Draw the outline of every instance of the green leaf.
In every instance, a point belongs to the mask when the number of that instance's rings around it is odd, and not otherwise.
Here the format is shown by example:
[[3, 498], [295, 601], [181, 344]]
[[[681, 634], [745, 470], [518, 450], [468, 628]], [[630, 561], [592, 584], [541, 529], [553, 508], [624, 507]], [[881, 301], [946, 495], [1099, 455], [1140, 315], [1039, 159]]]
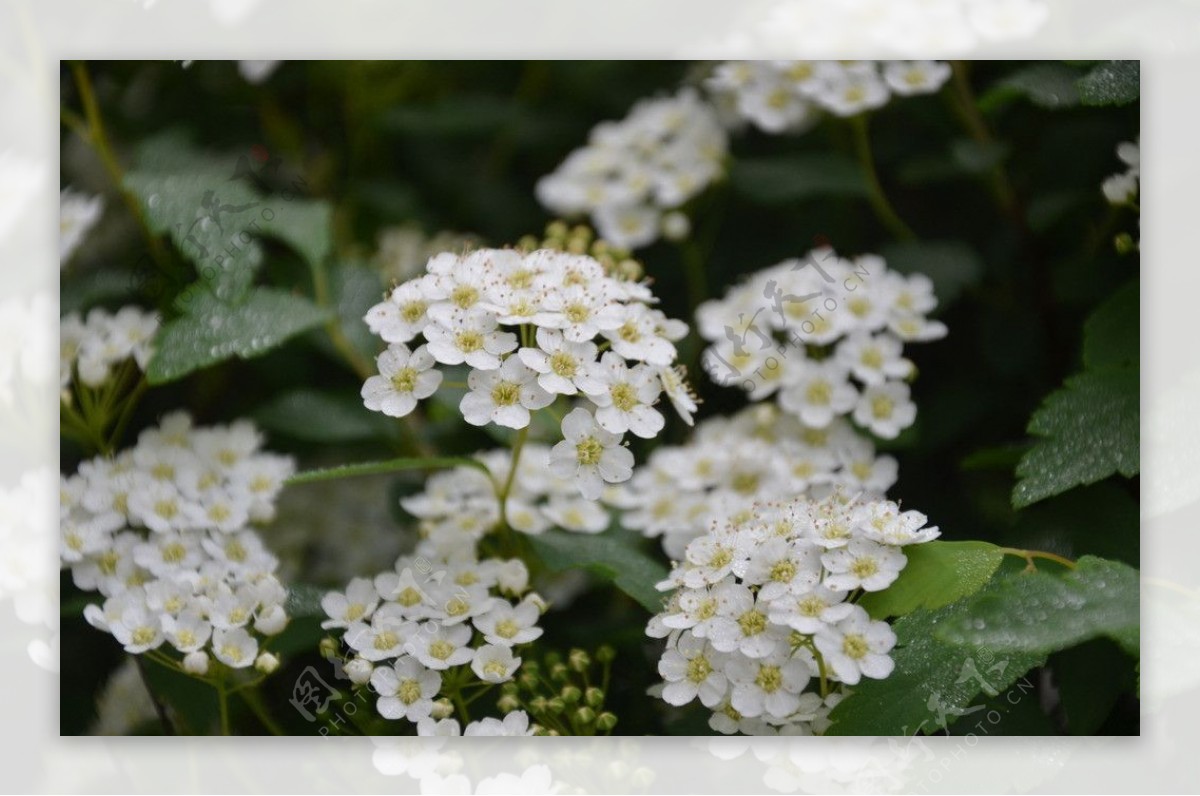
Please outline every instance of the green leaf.
[[1019, 481], [1013, 490], [1013, 506], [1019, 508], [1080, 485], [1094, 483], [1115, 473], [1131, 477], [1139, 472], [1139, 426], [1140, 414], [1138, 369], [1134, 367], [1112, 367], [1086, 371], [1067, 380], [1065, 387], [1051, 394], [1033, 416], [1028, 431], [1041, 438], [1021, 460], [1016, 471]]
[[247, 359], [259, 356], [278, 346], [291, 337], [324, 323], [329, 314], [303, 297], [267, 288], [256, 288], [238, 303], [225, 303], [206, 290], [188, 290], [183, 296], [186, 314], [163, 325], [155, 339], [155, 352], [146, 374], [153, 385], [179, 379], [194, 371], [233, 357]]
[[584, 534], [553, 530], [527, 537], [538, 556], [554, 572], [572, 569], [585, 569], [610, 581], [653, 614], [663, 609], [664, 597], [654, 586], [667, 577], [668, 571], [662, 563], [643, 552], [638, 545], [642, 538], [627, 530], [613, 528], [599, 534]]
[[1124, 564], [1086, 555], [1066, 575], [1052, 574], [1042, 569], [1005, 578], [996, 587], [967, 600], [966, 611], [941, 623], [935, 634], [941, 641], [962, 646], [988, 648], [997, 653], [1045, 655], [1100, 637], [1112, 638], [1130, 655], [1139, 655], [1139, 576], [1136, 570]]
[[1079, 74], [1077, 70], [1061, 63], [1041, 63], [1024, 67], [1005, 78], [982, 97], [980, 101], [981, 108], [988, 111], [1016, 97], [1024, 97], [1042, 108], [1058, 109], [1076, 106], [1080, 103], [1079, 91], [1076, 84]]
[[1044, 661], [1043, 656], [1030, 653], [999, 655], [986, 648], [976, 650], [949, 644], [935, 637], [935, 630], [947, 622], [969, 617], [968, 603], [994, 591], [1006, 579], [998, 576], [975, 595], [934, 611], [921, 610], [899, 619], [894, 625], [898, 646], [891, 652], [896, 667], [890, 676], [881, 680], [863, 679], [854, 689], [854, 693], [839, 704], [829, 716], [834, 722], [827, 735], [901, 735], [936, 732], [963, 715], [968, 722], [976, 709], [968, 708], [981, 693], [994, 696], [1011, 688], [1024, 690], [1033, 686], [1021, 676]]
[[732, 164], [730, 178], [733, 189], [751, 201], [766, 204], [782, 204], [822, 196], [866, 196], [868, 192], [867, 184], [857, 164], [849, 158], [839, 154], [822, 152], [773, 157], [738, 159]]
[[882, 247], [881, 253], [890, 268], [905, 274], [922, 273], [932, 279], [940, 308], [950, 305], [966, 288], [976, 285], [983, 276], [983, 262], [973, 248], [961, 241], [909, 241], [888, 244]]
[[897, 580], [884, 591], [866, 593], [858, 603], [877, 619], [907, 615], [919, 609], [937, 609], [976, 592], [990, 580], [1004, 558], [1004, 554], [997, 546], [981, 541], [950, 542], [946, 541], [934, 541], [926, 543], [906, 546], [903, 551], [909, 560]]
[[264, 428], [309, 442], [335, 443], [387, 438], [393, 427], [384, 416], [366, 409], [358, 396], [341, 395], [304, 389], [300, 389], [279, 396], [256, 411], [253, 418]]
[[325, 617], [326, 615], [321, 605], [321, 600], [328, 590], [311, 584], [303, 583], [293, 583], [288, 588], [288, 594], [285, 605], [286, 614], [293, 619], [298, 618]]
[[284, 196], [271, 196], [264, 199], [260, 214], [259, 232], [283, 241], [301, 255], [310, 268], [318, 266], [328, 257], [332, 249], [332, 209], [328, 202], [320, 200], [301, 200]]
[[157, 234], [167, 234], [176, 247], [195, 267], [197, 273], [219, 299], [231, 302], [245, 294], [262, 262], [262, 249], [251, 234], [262, 224], [262, 199], [252, 187], [231, 177], [232, 171], [212, 162], [198, 159], [189, 170], [156, 171], [157, 163], [145, 163], [126, 175], [124, 185], [136, 198], [150, 230]]
[[477, 459], [465, 457], [432, 457], [430, 458], [400, 458], [391, 460], [344, 465], [336, 467], [306, 471], [295, 474], [286, 480], [285, 484], [292, 485], [351, 477], [412, 470], [442, 469], [462, 466], [473, 467], [491, 475], [486, 466]]
[[1140, 331], [1140, 280], [1134, 279], [1116, 291], [1089, 316], [1084, 326], [1083, 361], [1088, 369], [1131, 363], [1139, 361]]
[[1083, 104], [1091, 106], [1108, 105], [1124, 105], [1137, 101], [1140, 95], [1140, 61], [1131, 60], [1105, 62], [1096, 67], [1085, 76], [1077, 81], [1078, 93]]

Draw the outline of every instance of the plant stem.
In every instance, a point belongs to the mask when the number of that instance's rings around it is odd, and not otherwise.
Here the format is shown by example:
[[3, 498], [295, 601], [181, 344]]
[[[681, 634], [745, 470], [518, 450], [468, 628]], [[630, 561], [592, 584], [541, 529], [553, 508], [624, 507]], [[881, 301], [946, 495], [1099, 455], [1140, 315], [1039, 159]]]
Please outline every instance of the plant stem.
[[231, 732], [228, 705], [228, 696], [224, 682], [214, 683], [217, 694], [219, 712], [220, 730], [220, 734], [224, 736], [228, 736], [232, 734]]
[[869, 192], [868, 198], [878, 218], [897, 239], [907, 241], [915, 240], [917, 236], [913, 231], [899, 216], [887, 198], [880, 183], [870, 145], [867, 116], [862, 114], [851, 118], [850, 123], [853, 134], [856, 155], [862, 168]]
[[680, 243], [680, 250], [685, 271], [689, 300], [689, 309], [693, 315], [697, 308], [708, 296], [708, 281], [703, 253], [695, 241], [690, 238]]
[[1027, 571], [1036, 571], [1036, 566], [1033, 561], [1038, 558], [1052, 561], [1070, 569], [1076, 569], [1076, 562], [1062, 556], [1048, 552], [1005, 547], [999, 549], [1004, 554], [1016, 556], [1027, 560]]
[[293, 485], [358, 476], [379, 474], [410, 470], [417, 470], [451, 468], [461, 466], [473, 467], [487, 473], [487, 467], [477, 460], [467, 457], [436, 457], [427, 459], [411, 458], [402, 458], [378, 462], [344, 465], [332, 468], [320, 469], [298, 473], [285, 480], [285, 485]]
[[[954, 110], [973, 139], [978, 143], [986, 147], [995, 147], [996, 143], [979, 108], [970, 86], [967, 62], [957, 60], [951, 62], [952, 70], [952, 86], [951, 103]], [[1005, 212], [1019, 227], [1024, 227], [1024, 220], [1019, 205], [1016, 193], [1003, 167], [997, 162], [990, 170], [990, 179], [993, 193], [997, 201]]]
[[77, 116], [66, 117], [71, 128], [93, 147], [123, 200], [138, 224], [154, 261], [164, 273], [170, 274], [172, 270], [169, 259], [160, 239], [150, 229], [136, 197], [124, 185], [124, 174], [108, 138], [90, 77], [83, 61], [74, 61], [71, 67], [83, 107], [86, 127], [80, 128]]

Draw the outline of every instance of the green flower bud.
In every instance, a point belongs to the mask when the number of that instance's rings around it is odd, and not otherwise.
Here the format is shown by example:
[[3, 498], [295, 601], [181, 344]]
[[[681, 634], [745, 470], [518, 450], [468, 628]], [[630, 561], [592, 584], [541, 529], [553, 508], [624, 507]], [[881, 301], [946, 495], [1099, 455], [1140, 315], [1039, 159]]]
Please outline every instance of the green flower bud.
[[550, 670], [550, 677], [553, 682], [566, 682], [569, 678], [569, 671], [567, 665], [560, 663], [555, 663]]
[[534, 713], [544, 713], [548, 711], [548, 704], [546, 698], [542, 696], [537, 696], [532, 699], [529, 704], [531, 709]]
[[584, 706], [579, 708], [574, 712], [573, 719], [577, 724], [585, 726], [591, 725], [597, 718], [595, 711], [589, 707]]
[[594, 708], [597, 708], [603, 705], [605, 697], [604, 692], [599, 688], [593, 686], [588, 688], [585, 693], [585, 700], [588, 705]]
[[615, 714], [606, 711], [599, 714], [596, 719], [596, 729], [603, 732], [611, 732], [616, 725], [618, 720]]
[[577, 686], [569, 685], [564, 687], [560, 693], [561, 697], [566, 704], [576, 704], [582, 697], [582, 692]]
[[576, 672], [581, 673], [585, 671], [590, 664], [590, 658], [584, 650], [580, 649], [572, 649], [568, 659], [570, 668]]
[[434, 701], [431, 713], [432, 718], [438, 720], [450, 717], [454, 712], [454, 706], [448, 698], [444, 697]]
[[321, 656], [327, 660], [331, 660], [340, 655], [340, 644], [334, 637], [325, 636], [319, 643], [319, 649]]
[[548, 239], [561, 239], [566, 237], [569, 231], [566, 223], [560, 220], [554, 221], [547, 225], [545, 232]]
[[1129, 233], [1120, 233], [1114, 237], [1114, 245], [1117, 252], [1122, 255], [1135, 251], [1138, 247], [1132, 237]]
[[520, 708], [520, 700], [514, 695], [506, 695], [500, 697], [496, 705], [502, 712], [507, 714]]
[[547, 701], [546, 705], [549, 711], [554, 714], [561, 714], [566, 708], [564, 701], [558, 697], [554, 697]]
[[596, 650], [596, 659], [602, 663], [610, 663], [613, 659], [617, 657], [617, 651], [606, 644], [601, 644], [600, 649]]

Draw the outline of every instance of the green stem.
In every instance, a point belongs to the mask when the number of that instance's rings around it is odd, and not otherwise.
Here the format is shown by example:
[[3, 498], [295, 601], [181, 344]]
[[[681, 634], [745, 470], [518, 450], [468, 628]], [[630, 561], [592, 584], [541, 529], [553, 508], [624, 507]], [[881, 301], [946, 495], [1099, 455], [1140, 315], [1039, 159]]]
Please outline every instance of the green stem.
[[220, 734], [224, 736], [232, 735], [231, 730], [228, 705], [228, 695], [223, 682], [214, 684], [217, 694], [219, 712]]
[[1036, 571], [1035, 559], [1042, 559], [1052, 561], [1070, 569], [1076, 569], [1076, 562], [1062, 556], [1049, 552], [1006, 547], [1001, 547], [1000, 551], [1005, 554], [1023, 558], [1027, 563], [1027, 571]]
[[708, 298], [708, 281], [704, 256], [699, 246], [694, 240], [690, 238], [680, 243], [680, 250], [685, 271], [691, 314], [694, 314], [698, 306]]
[[120, 414], [106, 445], [105, 453], [112, 453], [120, 441], [123, 434], [141, 397], [148, 387], [148, 383], [143, 376], [137, 383], [132, 392], [127, 396], [125, 405]]
[[[951, 105], [967, 131], [976, 142], [986, 147], [992, 148], [996, 147], [996, 142], [980, 110], [969, 83], [969, 66], [965, 61], [951, 61], [952, 71], [952, 84]], [[996, 163], [991, 169], [989, 175], [992, 191], [998, 203], [1005, 212], [1020, 227], [1024, 227], [1024, 219], [1020, 209], [1016, 193], [1006, 172], [1000, 164]]]
[[887, 198], [880, 182], [870, 144], [867, 115], [861, 114], [850, 119], [850, 123], [853, 134], [856, 155], [862, 168], [869, 192], [869, 200], [878, 218], [897, 239], [907, 241], [915, 240], [917, 236], [913, 231], [899, 216]]
[[75, 123], [68, 124], [93, 147], [130, 212], [138, 223], [154, 261], [164, 273], [171, 273], [170, 261], [159, 237], [151, 231], [136, 197], [125, 187], [124, 174], [108, 138], [90, 77], [85, 64], [79, 60], [70, 64], [83, 108], [86, 128], [82, 129]]
[[336, 467], [306, 471], [293, 475], [285, 481], [286, 486], [351, 477], [389, 473], [410, 470], [421, 470], [450, 468], [464, 466], [476, 468], [485, 473], [489, 473], [485, 465], [476, 459], [465, 457], [436, 457], [427, 459], [415, 458], [401, 458], [378, 462], [344, 465]]

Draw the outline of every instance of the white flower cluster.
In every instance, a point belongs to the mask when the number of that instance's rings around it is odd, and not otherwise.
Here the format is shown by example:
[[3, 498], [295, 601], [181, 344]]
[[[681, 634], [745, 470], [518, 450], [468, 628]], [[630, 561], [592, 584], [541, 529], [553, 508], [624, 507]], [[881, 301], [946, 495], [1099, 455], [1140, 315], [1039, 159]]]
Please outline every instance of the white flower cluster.
[[[437, 391], [444, 377], [434, 364], [470, 367], [460, 408], [467, 423], [522, 429], [529, 425], [532, 412], [549, 406], [559, 395], [580, 396], [592, 407], [572, 410], [561, 422], [565, 440], [551, 452], [555, 473], [575, 479], [583, 496], [595, 500], [604, 484], [629, 479], [633, 458], [620, 442], [626, 432], [652, 439], [666, 424], [656, 405], [663, 393], [689, 423], [696, 404], [675, 366], [676, 342], [687, 334], [687, 326], [651, 306], [656, 300], [645, 283], [614, 279], [593, 257], [546, 249], [526, 253], [508, 249], [484, 249], [461, 255], [442, 253], [429, 260], [426, 274], [396, 287], [385, 301], [369, 309], [365, 322], [390, 345], [378, 358], [379, 375], [368, 378], [361, 391], [366, 408], [398, 418]], [[419, 335], [425, 343], [410, 348]]]
[[159, 316], [135, 306], [127, 306], [112, 314], [101, 308], [91, 309], [84, 320], [75, 312], [60, 319], [60, 390], [69, 389], [76, 375], [84, 385], [94, 388], [102, 387], [110, 378], [113, 368], [128, 359], [133, 359], [139, 369], [144, 371], [153, 353], [152, 343], [159, 326]]
[[824, 112], [846, 117], [885, 106], [891, 97], [935, 93], [950, 78], [951, 70], [948, 63], [937, 61], [729, 61], [717, 65], [705, 84], [719, 106], [738, 122], [748, 121], [765, 132], [773, 134], [806, 129]]
[[687, 236], [687, 216], [673, 213], [722, 175], [728, 140], [715, 111], [693, 91], [686, 88], [673, 97], [641, 101], [621, 122], [604, 122], [593, 128], [587, 145], [572, 152], [556, 171], [540, 180], [535, 189], [539, 201], [556, 214], [567, 217], [589, 214], [601, 237], [620, 248], [634, 249], [653, 243], [661, 233], [673, 238]]
[[[435, 556], [449, 556], [462, 549], [475, 549], [477, 542], [500, 523], [500, 504], [494, 485], [507, 483], [511, 461], [511, 452], [503, 448], [475, 455], [489, 471], [463, 466], [430, 475], [421, 493], [401, 498], [401, 507], [420, 520], [419, 531], [423, 540], [423, 549]], [[609, 511], [593, 499], [582, 498], [571, 474], [560, 474], [565, 467], [553, 467], [553, 450], [546, 446], [529, 442], [523, 449], [505, 503], [506, 523], [515, 531], [535, 535], [554, 527], [581, 533], [600, 533], [609, 526]], [[627, 469], [632, 469], [632, 456], [625, 448], [615, 447], [604, 452], [609, 455], [625, 455], [630, 460], [622, 462]], [[582, 420], [586, 413], [576, 409], [572, 414]]]
[[136, 445], [112, 457], [98, 457], [80, 465], [78, 474], [60, 480], [61, 561], [79, 588], [104, 595], [103, 606], [89, 605], [83, 614], [92, 625], [113, 635], [132, 654], [146, 653], [166, 643], [184, 655], [183, 665], [190, 673], [203, 674], [209, 666], [208, 650], [227, 667], [270, 666], [274, 657], [260, 658], [258, 636], [281, 633], [289, 620], [283, 606], [288, 592], [273, 574], [278, 563], [249, 524], [268, 521], [274, 516], [274, 499], [294, 467], [290, 458], [260, 452], [261, 436], [249, 422], [197, 429], [185, 413], [165, 416], [160, 425], [142, 432]]
[[882, 438], [892, 439], [916, 420], [907, 380], [915, 373], [912, 363], [903, 357], [904, 343], [937, 340], [948, 332], [944, 324], [926, 317], [937, 305], [931, 280], [920, 273], [905, 275], [888, 270], [882, 257], [867, 254], [852, 261], [836, 257], [829, 249], [816, 249], [801, 260], [789, 260], [753, 274], [747, 281], [730, 289], [722, 299], [705, 302], [697, 309], [698, 332], [711, 343], [701, 358], [706, 372], [719, 384], [740, 386], [755, 401], [777, 394], [778, 405], [810, 428], [824, 428], [840, 416], [850, 415], [859, 426]]
[[671, 705], [684, 705], [696, 699], [713, 711], [709, 726], [724, 734], [820, 734], [828, 725], [828, 711], [862, 678], [886, 679], [894, 667], [889, 654], [897, 639], [887, 622], [875, 621], [855, 602], [860, 594], [887, 589], [907, 563], [902, 546], [929, 541], [939, 535], [937, 528], [926, 527], [926, 516], [885, 500], [859, 501], [838, 492], [820, 501], [802, 500], [762, 505], [739, 522], [719, 527], [688, 544], [684, 559], [658, 588], [674, 591], [665, 610], [651, 619], [646, 633], [668, 640], [657, 670], [664, 679], [661, 697]]
[[610, 490], [605, 499], [622, 510], [622, 526], [639, 530], [648, 537], [661, 537], [664, 550], [674, 560], [682, 559], [687, 545], [713, 527], [737, 522], [754, 514], [756, 505], [802, 497], [821, 498], [839, 489], [871, 499], [881, 498], [897, 479], [897, 461], [889, 455], [876, 457], [873, 443], [839, 417], [823, 428], [809, 428], [771, 403], [747, 407], [731, 417], [714, 417], [699, 423], [691, 440], [683, 446], [657, 448], [629, 483]]
[[1103, 181], [1102, 191], [1108, 202], [1114, 205], [1121, 205], [1134, 202], [1138, 199], [1140, 176], [1140, 142], [1124, 142], [1118, 146], [1116, 152], [1118, 157], [1127, 167], [1125, 172], [1112, 175]]
[[529, 573], [521, 559], [475, 559], [472, 546], [466, 556], [461, 549], [453, 559], [426, 558], [420, 547], [416, 553], [398, 558], [394, 569], [370, 578], [354, 578], [343, 592], [326, 593], [321, 604], [328, 617], [321, 626], [341, 629], [345, 643], [355, 654], [344, 666], [353, 683], [369, 686], [378, 695], [377, 710], [385, 719], [403, 719], [418, 725], [419, 734], [458, 734], [456, 728], [431, 719], [444, 719], [448, 714], [435, 703], [446, 679], [461, 686], [468, 669], [482, 683], [497, 684], [511, 680], [522, 663], [513, 650], [542, 636], [537, 623], [544, 605], [536, 593], [527, 594]]
[[89, 196], [66, 188], [61, 191], [60, 198], [60, 265], [65, 266], [91, 228], [99, 221], [104, 205], [103, 196]]

